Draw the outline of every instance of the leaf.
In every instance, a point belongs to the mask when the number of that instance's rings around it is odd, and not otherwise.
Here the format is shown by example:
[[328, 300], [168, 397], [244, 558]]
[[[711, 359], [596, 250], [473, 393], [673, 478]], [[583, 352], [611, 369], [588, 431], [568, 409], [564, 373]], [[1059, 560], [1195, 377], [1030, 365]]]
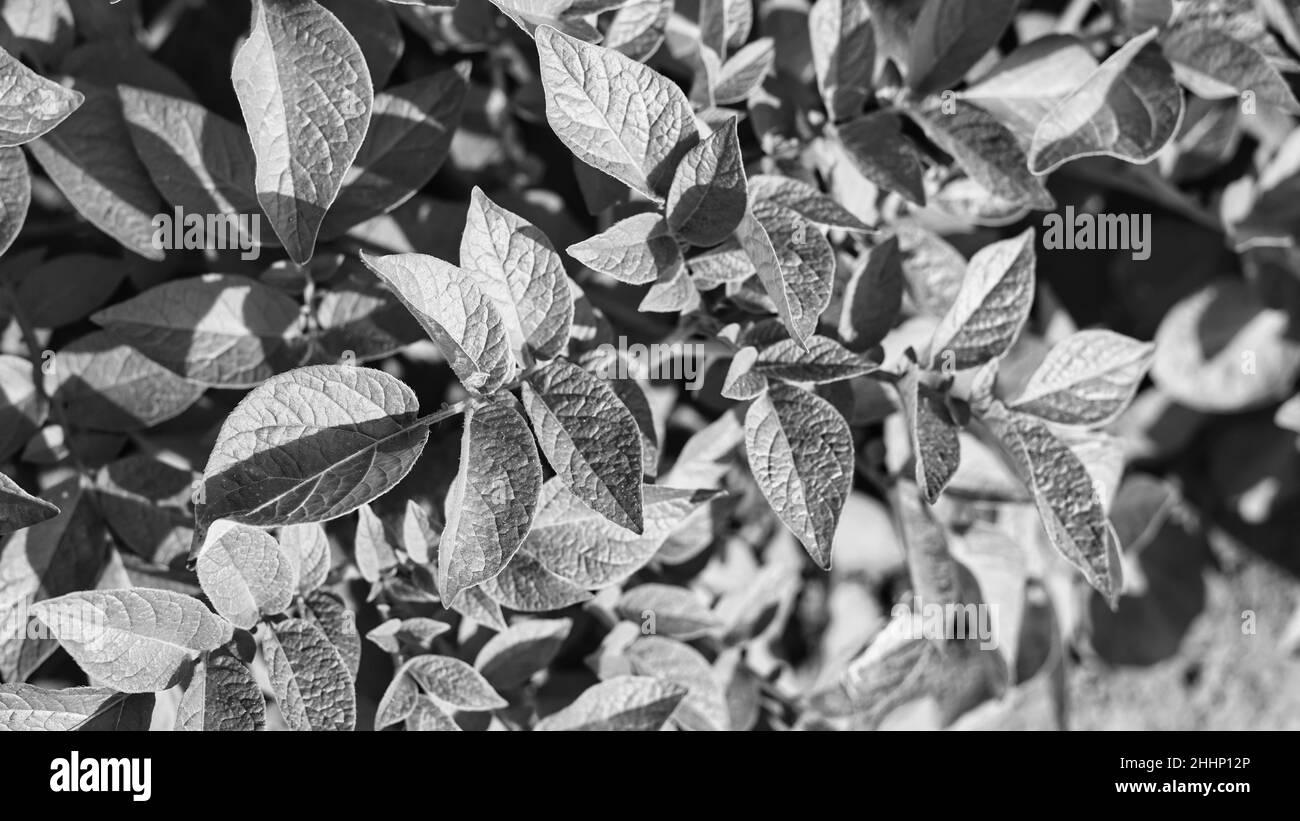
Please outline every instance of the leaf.
[[764, 376], [754, 370], [759, 354], [758, 348], [747, 346], [737, 351], [728, 368], [721, 393], [724, 397], [740, 401], [747, 401], [755, 398], [768, 389], [768, 381]]
[[743, 216], [749, 202], [741, 151], [736, 130], [736, 119], [732, 118], [686, 153], [676, 170], [666, 204], [667, 222], [675, 234], [693, 245], [704, 247], [716, 245], [729, 237]]
[[[111, 297], [131, 269], [126, 261], [90, 254], [77, 253], [58, 256], [24, 271], [17, 271], [16, 298], [28, 321], [37, 327], [56, 328], [75, 323], [85, 318]], [[20, 257], [10, 257], [16, 264]]]
[[1010, 409], [1032, 414], [1058, 424], [1096, 426], [1109, 424], [1130, 404], [1151, 363], [1155, 346], [1106, 330], [1085, 330], [1073, 334], [1054, 346], [1030, 378], [1028, 383], [1016, 399], [1007, 405]]
[[543, 25], [536, 32], [541, 78], [545, 90], [547, 118], [554, 132], [569, 150], [584, 162], [654, 199], [665, 193], [675, 166], [697, 136], [691, 107], [680, 89], [659, 73], [615, 51], [584, 43]]
[[66, 88], [42, 77], [29, 69], [7, 51], [0, 49], [0, 82], [6, 90], [4, 103], [0, 105], [0, 147], [17, 147], [41, 137], [55, 128], [82, 105], [85, 97], [78, 91]]
[[550, 571], [526, 550], [520, 549], [502, 572], [482, 585], [482, 591], [496, 603], [520, 612], [543, 612], [562, 609], [591, 599], [592, 595], [584, 588]]
[[477, 670], [460, 660], [446, 656], [420, 655], [411, 659], [404, 664], [398, 673], [412, 677], [425, 692], [439, 701], [461, 710], [478, 712], [504, 708], [508, 705]]
[[[581, 40], [595, 41], [600, 39], [600, 33], [578, 15], [582, 14], [581, 3], [570, 0], [491, 0], [495, 5], [524, 31], [535, 38], [539, 26], [553, 26]], [[617, 4], [610, 2], [595, 3], [596, 8], [590, 13], [612, 7]]]
[[1128, 42], [1107, 59], [1080, 87], [1059, 102], [1039, 124], [1029, 151], [1029, 169], [1036, 174], [1045, 174], [1074, 159], [1093, 156], [1108, 156], [1139, 164], [1149, 161], [1177, 134], [1184, 110], [1183, 93], [1175, 82], [1172, 70], [1153, 41], [1158, 30], [1152, 29]]
[[5, 535], [37, 524], [59, 515], [59, 508], [46, 500], [30, 495], [10, 477], [0, 473], [0, 535]]
[[372, 583], [379, 581], [382, 574], [390, 571], [397, 567], [398, 559], [393, 548], [389, 543], [384, 524], [368, 503], [358, 509], [358, 520], [354, 540], [355, 561], [363, 579]]
[[653, 56], [663, 42], [667, 26], [673, 11], [673, 3], [666, 0], [630, 0], [621, 4], [615, 12], [605, 32], [603, 43], [605, 47], [615, 49], [631, 59], [643, 62]]
[[1175, 27], [1161, 39], [1162, 52], [1170, 62], [1179, 81], [1198, 96], [1207, 99], [1237, 98], [1245, 91], [1251, 91], [1259, 101], [1292, 114], [1300, 114], [1300, 105], [1286, 81], [1275, 67], [1257, 49], [1219, 29], [1202, 25], [1181, 25]]
[[362, 649], [360, 635], [356, 626], [355, 615], [337, 594], [324, 590], [317, 590], [304, 596], [304, 604], [314, 623], [320, 627], [340, 655], [350, 676], [355, 680], [360, 664]]
[[922, 109], [909, 109], [908, 113], [922, 128], [931, 140], [954, 159], [969, 176], [996, 198], [1015, 204], [1039, 210], [1055, 209], [1055, 201], [1040, 178], [1034, 176], [1025, 153], [1013, 133], [982, 109], [961, 100], [953, 100], [953, 113], [945, 113], [942, 105]]
[[628, 217], [616, 223], [601, 233], [567, 248], [569, 255], [591, 269], [633, 286], [654, 282], [662, 272], [674, 269], [681, 264], [681, 250], [667, 223], [659, 214], [651, 212]]
[[795, 211], [806, 219], [823, 226], [855, 231], [869, 231], [869, 227], [832, 199], [806, 183], [787, 177], [772, 175], [754, 175], [748, 179], [748, 189], [754, 201], [767, 200]]
[[1078, 456], [1043, 423], [1021, 413], [1004, 413], [985, 417], [994, 431], [1015, 458], [1024, 474], [1051, 542], [1062, 555], [1083, 573], [1088, 582], [1114, 606], [1123, 588], [1122, 570], [1117, 536], [1106, 515], [1090, 474]]
[[977, 367], [1005, 353], [1016, 339], [1032, 307], [1034, 295], [1034, 273], [1036, 262], [1034, 229], [1030, 228], [1015, 238], [994, 243], [984, 247], [970, 260], [966, 277], [953, 303], [934, 331], [930, 345], [932, 369], [941, 367], [952, 371]]
[[523, 685], [536, 673], [547, 669], [570, 633], [573, 623], [570, 619], [532, 619], [515, 623], [507, 630], [494, 636], [479, 650], [474, 666], [496, 690], [509, 690]]
[[491, 393], [511, 378], [515, 369], [507, 326], [493, 299], [483, 292], [471, 274], [438, 258], [421, 254], [399, 254], [384, 256], [372, 256], [363, 252], [362, 260], [393, 292], [414, 316], [447, 358], [451, 366], [466, 387], [481, 393]]
[[94, 716], [111, 709], [124, 695], [109, 687], [76, 687], [58, 690], [48, 689], [21, 683], [0, 684], [0, 731], [67, 731], [76, 729]]
[[428, 564], [431, 560], [431, 550], [436, 547], [440, 535], [433, 528], [428, 513], [412, 500], [408, 500], [402, 522], [402, 544], [409, 557], [418, 564]]
[[495, 631], [502, 631], [508, 627], [500, 605], [485, 593], [482, 586], [469, 588], [460, 596], [450, 603], [452, 609], [479, 625]]
[[234, 56], [231, 77], [256, 155], [256, 182], [258, 199], [291, 258], [302, 264], [311, 258], [324, 215], [334, 201], [365, 137], [370, 121], [374, 95], [369, 71], [358, 44], [339, 20], [313, 0], [254, 0], [251, 32]]
[[436, 731], [462, 731], [453, 718], [434, 701], [427, 697], [421, 697], [418, 701], [412, 714], [406, 721], [406, 730], [419, 732]]
[[282, 292], [241, 276], [209, 274], [198, 277], [170, 281], [94, 314], [92, 320], [157, 363], [197, 384], [225, 388], [252, 387], [274, 374], [292, 368], [303, 359], [304, 350], [296, 336], [300, 310], [297, 303]]
[[546, 360], [554, 358], [568, 343], [573, 316], [573, 304], [562, 262], [545, 235], [526, 220], [492, 202], [478, 187], [472, 193], [465, 231], [461, 239], [460, 258], [463, 269], [475, 277], [475, 282], [492, 301], [505, 321], [512, 348], [522, 364], [531, 364], [531, 357]]
[[81, 216], [129, 250], [149, 260], [162, 260], [166, 254], [155, 245], [154, 217], [161, 211], [161, 197], [134, 149], [115, 92], [77, 81], [83, 101], [60, 127], [31, 142], [28, 149], [51, 180]]
[[94, 587], [105, 564], [107, 549], [101, 522], [77, 479], [68, 479], [45, 491], [44, 497], [59, 509], [59, 514], [53, 518], [16, 532], [0, 545], [0, 676], [10, 682], [25, 680], [58, 646], [48, 638], [27, 639], [29, 605], [42, 600]]
[[832, 123], [853, 118], [862, 112], [872, 92], [872, 76], [875, 65], [875, 40], [866, 0], [819, 0], [812, 7], [808, 21], [812, 60], [824, 106]]
[[[806, 348], [806, 340], [815, 330], [818, 319], [830, 302], [835, 263], [833, 253], [824, 236], [809, 222], [793, 210], [769, 201], [760, 201], [753, 204], [754, 225], [744, 219], [736, 233], [756, 270], [765, 290], [775, 303], [784, 324], [797, 344]], [[769, 249], [775, 259], [768, 258]]]
[[7, 31], [12, 33], [18, 51], [34, 60], [38, 64], [52, 65], [56, 63], [72, 44], [74, 23], [71, 9], [66, 0], [11, 0], [6, 2], [1, 11]]
[[926, 200], [920, 160], [911, 142], [902, 135], [900, 118], [892, 112], [877, 111], [869, 114], [857, 116], [836, 126], [834, 131], [854, 167], [872, 183], [889, 191], [897, 192], [913, 203], [924, 205]]
[[377, 730], [405, 721], [415, 710], [420, 698], [419, 688], [414, 679], [405, 673], [400, 673], [393, 678], [378, 704], [374, 721], [374, 725]]
[[425, 653], [430, 652], [435, 639], [450, 630], [451, 626], [445, 622], [425, 617], [402, 619], [391, 619], [370, 631], [365, 637], [386, 651], [392, 653], [414, 650]]
[[649, 676], [685, 687], [688, 693], [673, 713], [673, 720], [686, 729], [723, 731], [729, 729], [729, 719], [723, 687], [715, 677], [711, 666], [700, 652], [678, 640], [653, 635], [639, 637], [627, 648], [626, 653], [636, 674]]
[[687, 694], [687, 689], [679, 684], [644, 676], [619, 676], [597, 684], [587, 689], [569, 706], [538, 721], [534, 729], [540, 731], [647, 731], [660, 729]]
[[261, 218], [254, 179], [255, 160], [248, 136], [240, 127], [214, 114], [192, 100], [129, 86], [120, 86], [118, 90], [129, 137], [154, 184], [167, 202], [187, 213], [205, 215], [228, 214], [248, 214]]
[[397, 379], [382, 372], [358, 367], [321, 365], [303, 368], [271, 378], [248, 394], [223, 423], [203, 474], [202, 501], [196, 507], [195, 554], [210, 524], [220, 518], [259, 527], [320, 522], [346, 515], [396, 485], [411, 468], [428, 438], [428, 427], [417, 419], [418, 406], [414, 393]]
[[331, 569], [332, 560], [328, 538], [321, 524], [303, 524], [281, 527], [278, 533], [278, 540], [282, 551], [294, 569], [294, 575], [298, 582], [298, 592], [306, 595], [324, 584]]
[[31, 180], [26, 159], [21, 150], [12, 147], [0, 148], [0, 255], [8, 250], [24, 225], [31, 199]]
[[854, 451], [851, 433], [845, 420], [827, 401], [801, 389], [777, 383], [750, 405], [745, 417], [745, 441], [749, 464], [760, 489], [781, 521], [791, 530], [818, 565], [824, 569], [830, 569], [832, 540], [840, 513], [852, 487], [854, 464]]
[[189, 684], [185, 687], [177, 708], [176, 729], [191, 731], [257, 731], [265, 728], [266, 702], [261, 690], [248, 667], [229, 652], [219, 651], [205, 654], [195, 667]]
[[683, 489], [654, 485], [644, 485], [644, 531], [639, 535], [611, 522], [590, 508], [557, 479], [551, 479], [544, 484], [534, 524], [521, 550], [551, 572], [583, 588], [602, 588], [621, 581], [645, 565], [691, 513], [718, 495], [717, 491]]
[[0, 353], [0, 459], [7, 459], [30, 439], [44, 421], [47, 410], [44, 398], [36, 391], [32, 363], [21, 357]]
[[958, 429], [945, 405], [943, 394], [921, 381], [920, 374], [916, 369], [909, 369], [897, 385], [908, 430], [915, 470], [915, 479], [927, 503], [934, 504], [942, 491], [956, 472], [960, 461], [960, 444], [958, 438]]
[[194, 597], [157, 589], [127, 589], [77, 592], [35, 603], [31, 614], [47, 626], [65, 650], [90, 677], [124, 692], [159, 692], [175, 685], [201, 654], [229, 642], [233, 636], [231, 623], [212, 613]]
[[522, 385], [523, 404], [535, 430], [540, 448], [564, 485], [593, 509], [613, 523], [640, 535], [644, 529], [642, 479], [644, 472], [639, 431], [635, 418], [608, 385], [577, 366], [558, 359], [529, 377]]
[[615, 611], [621, 619], [642, 624], [652, 617], [656, 634], [660, 634], [683, 641], [689, 641], [706, 636], [722, 626], [719, 618], [713, 614], [697, 594], [685, 588], [665, 584], [651, 583], [639, 585], [622, 593], [615, 605]]
[[641, 312], [680, 313], [686, 314], [697, 310], [702, 302], [682, 260], [674, 265], [661, 271], [656, 282], [647, 292], [637, 308]]
[[1212, 413], [1240, 412], [1273, 404], [1288, 397], [1300, 369], [1300, 345], [1293, 337], [1288, 311], [1268, 306], [1240, 280], [1220, 278], [1171, 306], [1157, 330], [1151, 374], [1157, 386], [1174, 401], [1194, 410]]
[[761, 349], [753, 366], [753, 371], [766, 377], [796, 382], [809, 382], [817, 384], [826, 384], [854, 378], [878, 370], [878, 364], [848, 350], [835, 341], [826, 337], [814, 336], [807, 340], [807, 349], [802, 351], [792, 340], [785, 339]]
[[397, 17], [389, 3], [382, 0], [322, 0], [321, 5], [334, 15], [353, 36], [362, 52], [375, 88], [383, 87], [404, 53], [405, 44]]
[[1049, 34], [1033, 40], [1019, 47], [968, 88], [959, 93], [960, 98], [971, 102], [998, 118], [1016, 137], [1021, 146], [1027, 149], [1039, 124], [1059, 102], [1081, 86], [1099, 66], [1088, 47], [1073, 35]]
[[354, 226], [391, 211], [408, 200], [431, 180], [442, 165], [451, 147], [453, 136], [460, 124], [467, 85], [466, 79], [460, 71], [454, 69], [439, 72], [389, 89], [375, 96], [369, 127], [351, 168], [344, 177], [337, 198], [324, 218], [319, 235], [327, 239], [341, 236]]
[[195, 403], [204, 392], [204, 387], [187, 381], [148, 359], [134, 348], [117, 342], [107, 332], [99, 331], [80, 337], [57, 352], [50, 377], [52, 401], [58, 406], [67, 422], [82, 427], [98, 430], [125, 432], [147, 429], [178, 415]]
[[905, 281], [903, 274], [898, 238], [894, 236], [869, 249], [852, 271], [842, 298], [838, 324], [839, 336], [845, 347], [852, 351], [862, 353], [879, 344], [892, 329], [900, 314]]
[[713, 90], [715, 105], [724, 105], [743, 102], [755, 89], [759, 88], [764, 78], [772, 69], [775, 59], [775, 43], [773, 39], [765, 37], [754, 41], [744, 46], [723, 64]]
[[297, 731], [352, 731], [356, 721], [356, 697], [353, 682], [340, 654], [320, 627], [310, 622], [291, 618], [270, 625], [262, 636], [263, 653], [266, 659], [269, 679], [281, 713], [289, 729]]
[[455, 601], [460, 592], [495, 577], [510, 561], [527, 534], [533, 520], [542, 483], [542, 468], [533, 438], [513, 396], [502, 391], [486, 403], [471, 406], [465, 415], [459, 470], [445, 501], [447, 522], [440, 539], [438, 554], [438, 587], [446, 603]]
[[281, 550], [275, 539], [263, 530], [236, 525], [228, 525], [210, 530], [209, 540], [198, 558], [196, 569], [201, 587], [216, 611], [238, 627], [251, 631], [262, 617], [282, 613], [288, 608], [298, 587], [293, 564]]
[[994, 0], [976, 5], [960, 0], [926, 0], [915, 22], [909, 46], [908, 65], [908, 86], [920, 95], [934, 93], [950, 88], [959, 82], [976, 62], [996, 44], [1011, 22], [1017, 6], [1016, 0]]

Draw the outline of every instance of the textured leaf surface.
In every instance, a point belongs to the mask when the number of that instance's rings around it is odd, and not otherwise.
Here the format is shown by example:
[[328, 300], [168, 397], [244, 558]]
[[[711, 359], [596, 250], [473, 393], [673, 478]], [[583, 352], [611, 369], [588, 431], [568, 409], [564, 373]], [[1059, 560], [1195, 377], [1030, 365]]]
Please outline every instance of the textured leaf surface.
[[729, 729], [729, 716], [722, 684], [715, 677], [711, 666], [701, 653], [692, 647], [674, 639], [654, 635], [637, 638], [626, 651], [635, 673], [652, 677], [685, 687], [688, 693], [673, 713], [674, 721], [689, 729], [718, 731]]
[[652, 485], [645, 485], [645, 529], [640, 536], [611, 522], [588, 507], [559, 481], [551, 479], [544, 486], [534, 526], [522, 550], [558, 576], [586, 588], [601, 588], [625, 579], [651, 559], [666, 540], [691, 513], [717, 495], [716, 491], [689, 490]]
[[970, 261], [966, 276], [952, 305], [935, 330], [931, 340], [931, 366], [960, 370], [978, 366], [1005, 353], [1016, 339], [1033, 305], [1036, 257], [1033, 228], [1017, 237], [983, 247]]
[[675, 166], [697, 134], [692, 110], [681, 90], [659, 73], [614, 51], [576, 40], [545, 25], [537, 30], [536, 37], [548, 119], [557, 136], [580, 160], [652, 198], [665, 194]]
[[300, 310], [298, 304], [284, 293], [247, 278], [234, 275], [211, 274], [164, 283], [136, 297], [118, 303], [93, 315], [92, 319], [122, 341], [176, 373], [198, 384], [227, 388], [250, 387], [279, 372], [292, 368], [302, 360], [304, 352], [296, 333]]
[[311, 592], [325, 583], [332, 564], [328, 537], [323, 527], [319, 524], [303, 524], [283, 527], [279, 530], [278, 537], [280, 547], [294, 569], [294, 576], [297, 580], [298, 592], [305, 594]]
[[531, 433], [513, 397], [505, 392], [495, 395], [489, 403], [472, 407], [465, 415], [459, 471], [446, 500], [446, 523], [438, 549], [439, 589], [447, 602], [454, 601], [460, 591], [493, 578], [508, 564], [528, 532], [535, 514], [542, 482], [541, 462]]
[[862, 112], [870, 95], [875, 61], [875, 41], [866, 0], [817, 0], [809, 15], [809, 29], [812, 58], [822, 99], [832, 122], [849, 119]]
[[159, 692], [175, 685], [200, 655], [230, 641], [233, 628], [228, 621], [210, 612], [197, 598], [159, 589], [127, 589], [77, 592], [34, 604], [31, 613], [49, 628], [57, 640], [89, 676], [124, 692]]
[[502, 690], [511, 689], [523, 684], [536, 673], [547, 668], [560, 649], [572, 627], [571, 619], [533, 619], [515, 623], [507, 630], [492, 637], [479, 651], [474, 666], [495, 689]]
[[428, 428], [416, 420], [418, 407], [414, 392], [395, 378], [379, 371], [347, 366], [312, 366], [274, 377], [249, 393], [223, 423], [204, 472], [203, 501], [196, 508], [196, 546], [201, 544], [207, 526], [220, 517], [259, 527], [319, 522], [345, 515], [394, 486], [408, 472], [427, 440]]
[[0, 731], [71, 731], [92, 717], [107, 709], [123, 697], [118, 691], [107, 687], [76, 687], [59, 690], [47, 689], [26, 684], [0, 684]]
[[196, 567], [200, 585], [215, 609], [238, 627], [251, 630], [263, 615], [275, 615], [287, 609], [296, 591], [296, 578], [293, 564], [273, 537], [264, 531], [239, 525], [210, 530], [209, 542], [199, 556]]
[[545, 235], [529, 222], [493, 202], [476, 186], [472, 193], [465, 231], [461, 238], [460, 257], [462, 269], [475, 276], [475, 283], [492, 301], [504, 321], [511, 345], [521, 363], [530, 363], [532, 358], [551, 359], [567, 345], [573, 314], [573, 303], [562, 261]]
[[1029, 167], [1035, 174], [1045, 174], [1074, 159], [1091, 156], [1109, 156], [1134, 163], [1145, 163], [1154, 157], [1176, 134], [1183, 116], [1184, 104], [1182, 91], [1174, 80], [1173, 72], [1153, 40], [1157, 32], [1153, 29], [1131, 40], [1112, 55], [1077, 89], [1059, 102], [1037, 127], [1029, 153]]
[[447, 656], [421, 655], [413, 658], [405, 663], [399, 672], [414, 679], [425, 692], [439, 701], [464, 711], [485, 711], [504, 708], [507, 704], [480, 673], [465, 662]]
[[205, 387], [187, 381], [148, 358], [131, 346], [117, 342], [109, 333], [100, 331], [83, 336], [59, 350], [49, 380], [53, 385], [52, 400], [61, 405], [65, 417], [70, 423], [96, 430], [123, 432], [146, 429], [176, 416], [197, 402]]
[[58, 507], [50, 502], [30, 494], [8, 476], [0, 473], [0, 535], [5, 535], [37, 524], [57, 516], [60, 512]]
[[660, 729], [687, 694], [686, 688], [674, 683], [643, 676], [620, 676], [595, 685], [582, 693], [571, 705], [542, 719], [534, 728], [539, 731], [647, 731]]
[[403, 303], [438, 346], [466, 387], [488, 394], [503, 385], [513, 375], [515, 368], [507, 325], [494, 301], [476, 282], [476, 278], [464, 270], [434, 257], [420, 254], [401, 254], [377, 257], [362, 253], [362, 259]]
[[815, 336], [807, 339], [807, 350], [803, 350], [791, 340], [783, 340], [765, 347], [759, 352], [752, 371], [765, 376], [795, 382], [829, 383], [849, 379], [877, 370], [877, 364], [848, 350], [837, 342], [826, 337]]
[[972, 85], [961, 93], [961, 97], [990, 112], [1014, 133], [1022, 146], [1028, 147], [1039, 124], [1059, 102], [1081, 86], [1098, 67], [1098, 62], [1086, 46], [1074, 36], [1054, 34], [1038, 38], [1018, 48]]
[[792, 531], [814, 560], [824, 569], [830, 568], [832, 540], [842, 509], [852, 487], [854, 461], [852, 436], [846, 421], [827, 401], [800, 389], [776, 383], [750, 405], [745, 418], [745, 440], [749, 463], [759, 487], [782, 522]]
[[644, 472], [639, 431], [635, 418], [608, 385], [581, 368], [565, 361], [557, 360], [529, 378], [523, 385], [524, 406], [533, 424], [541, 450], [563, 483], [582, 500], [613, 523], [636, 533], [643, 530], [643, 504], [641, 480]]
[[20, 146], [42, 136], [56, 127], [81, 105], [84, 99], [80, 92], [65, 88], [35, 73], [6, 51], [0, 48], [0, 88], [4, 88], [4, 101], [0, 106], [0, 147]]
[[677, 168], [668, 196], [666, 207], [668, 224], [676, 234], [693, 245], [704, 247], [716, 245], [731, 235], [743, 216], [749, 201], [741, 151], [737, 136], [736, 123], [734, 117], [688, 151]]
[[1130, 403], [1152, 360], [1155, 346], [1106, 330], [1087, 330], [1073, 334], [1053, 347], [1031, 377], [1021, 394], [1007, 406], [1011, 409], [1029, 413], [1059, 424], [1099, 426], [1114, 420]]
[[807, 183], [787, 177], [763, 174], [750, 177], [748, 181], [749, 192], [754, 200], [767, 200], [795, 211], [808, 220], [821, 225], [857, 231], [866, 231], [870, 228], [833, 199]]
[[1022, 414], [1011, 413], [991, 418], [993, 429], [1016, 458], [1026, 476], [1040, 514], [1053, 546], [1085, 575], [1090, 584], [1113, 604], [1117, 601], [1123, 586], [1118, 539], [1107, 517], [1091, 475], [1077, 455], [1043, 423]]
[[921, 162], [911, 142], [902, 135], [900, 118], [892, 112], [877, 111], [853, 118], [836, 126], [834, 132], [851, 163], [868, 180], [879, 187], [901, 194], [911, 202], [923, 205], [926, 201]]
[[176, 729], [190, 731], [254, 731], [264, 729], [266, 718], [266, 702], [261, 690], [248, 667], [236, 657], [227, 652], [206, 653], [196, 666], [189, 684], [184, 690], [177, 709]]
[[356, 697], [352, 679], [342, 658], [323, 630], [315, 624], [299, 619], [288, 619], [272, 625], [261, 638], [271, 684], [280, 710], [289, 728], [296, 731], [315, 730], [349, 731], [354, 729], [356, 718]]
[[310, 260], [324, 215], [334, 201], [369, 127], [374, 96], [369, 71], [358, 43], [337, 19], [313, 0], [254, 0], [251, 32], [233, 58], [232, 80], [255, 151], [257, 197], [290, 256], [299, 263]]
[[561, 609], [591, 599], [592, 595], [584, 588], [554, 573], [545, 567], [532, 555], [522, 548], [502, 572], [482, 585], [483, 592], [493, 600], [501, 605], [520, 612], [543, 612]]
[[927, 502], [933, 504], [956, 471], [960, 461], [960, 447], [957, 428], [950, 416], [941, 393], [921, 381], [919, 373], [914, 369], [908, 371], [897, 385], [908, 427], [917, 484]]
[[570, 256], [594, 270], [629, 284], [638, 285], [654, 282], [661, 274], [680, 265], [682, 259], [680, 249], [666, 221], [658, 213], [643, 213], [623, 219], [602, 232], [567, 249]]

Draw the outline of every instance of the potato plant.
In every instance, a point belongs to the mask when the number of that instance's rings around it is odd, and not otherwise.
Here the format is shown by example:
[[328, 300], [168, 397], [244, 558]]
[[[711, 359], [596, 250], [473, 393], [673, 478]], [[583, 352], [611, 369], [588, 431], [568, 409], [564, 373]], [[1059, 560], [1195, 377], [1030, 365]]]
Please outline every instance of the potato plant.
[[0, 728], [196, 730], [721, 730], [992, 726], [1025, 703], [1045, 704], [1046, 726], [1069, 726], [1069, 669], [1168, 659], [1197, 615], [1212, 534], [1250, 544], [1282, 567], [1297, 567], [1287, 519], [1299, 494], [1296, 197], [1300, 7], [1289, 0], [814, 0], [260, 0], [198, 4], [179, 0], [3, 0], [0, 63], [0, 533]]

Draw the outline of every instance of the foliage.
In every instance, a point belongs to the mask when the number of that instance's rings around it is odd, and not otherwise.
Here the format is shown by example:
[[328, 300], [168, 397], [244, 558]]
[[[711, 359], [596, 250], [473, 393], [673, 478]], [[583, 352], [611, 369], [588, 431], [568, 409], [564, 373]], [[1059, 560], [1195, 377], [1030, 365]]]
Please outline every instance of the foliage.
[[[1297, 382], [1295, 217], [1300, 7], [1286, 0], [1043, 2], [944, 0], [817, 0], [810, 5], [733, 0], [453, 0], [258, 0], [216, 3], [4, 0], [0, 63], [0, 277], [7, 331], [0, 339], [0, 728], [85, 728], [111, 710], [122, 725], [210, 729], [702, 729], [877, 728], [919, 705], [929, 726], [975, 721], [1039, 687], [1065, 723], [1065, 667], [1075, 649], [1124, 663], [1167, 657], [1200, 605], [1185, 606], [1213, 528], [1272, 534], [1297, 494]], [[1117, 650], [1107, 636], [1155, 636]], [[1196, 545], [1169, 561], [1169, 538]], [[1271, 558], [1296, 565], [1285, 539]]]

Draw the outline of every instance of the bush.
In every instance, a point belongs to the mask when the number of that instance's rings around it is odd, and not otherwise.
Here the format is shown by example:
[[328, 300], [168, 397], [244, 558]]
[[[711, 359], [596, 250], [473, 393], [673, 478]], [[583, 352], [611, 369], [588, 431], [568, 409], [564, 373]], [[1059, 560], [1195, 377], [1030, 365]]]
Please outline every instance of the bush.
[[820, 0], [811, 5], [730, 0], [578, 0], [540, 5], [509, 1], [259, 0], [242, 3], [5, 0], [0, 112], [0, 274], [8, 331], [1, 340], [0, 725], [19, 727], [167, 727], [190, 729], [786, 729], [1001, 725], [1028, 705], [1065, 727], [1068, 665], [1150, 664], [1173, 658], [1204, 605], [1211, 541], [1245, 543], [1294, 571], [1294, 502], [1300, 493], [1295, 193], [1300, 17], [1283, 2]]

